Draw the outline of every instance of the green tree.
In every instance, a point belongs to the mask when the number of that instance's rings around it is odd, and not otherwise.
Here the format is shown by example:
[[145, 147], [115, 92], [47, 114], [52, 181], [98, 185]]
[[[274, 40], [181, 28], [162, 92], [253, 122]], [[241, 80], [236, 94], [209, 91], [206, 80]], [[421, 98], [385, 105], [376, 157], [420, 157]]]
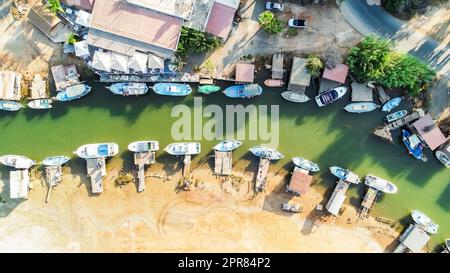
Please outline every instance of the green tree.
[[274, 14], [273, 13], [269, 11], [265, 11], [259, 15], [258, 20], [261, 27], [262, 28], [270, 34], [277, 34], [282, 32], [283, 30], [282, 22], [276, 18]]
[[72, 33], [68, 35], [67, 39], [67, 43], [68, 43], [72, 45], [77, 42], [76, 36], [77, 37], [74, 33]]
[[429, 0], [383, 0], [382, 3], [383, 7], [387, 9], [389, 11], [395, 13], [402, 13], [411, 16], [417, 14], [421, 14], [425, 13], [431, 1]]
[[183, 27], [181, 31], [179, 44], [177, 50], [177, 55], [184, 57], [189, 53], [195, 53], [210, 52], [218, 48], [221, 44], [221, 40], [213, 35], [196, 30], [191, 28]]
[[59, 12], [64, 12], [64, 10], [62, 8], [59, 0], [48, 0], [47, 7], [50, 11], [56, 15]]
[[324, 67], [324, 66], [320, 58], [315, 55], [309, 55], [307, 59], [307, 68], [309, 71], [312, 77], [317, 78], [315, 77], [319, 77], [321, 72]]

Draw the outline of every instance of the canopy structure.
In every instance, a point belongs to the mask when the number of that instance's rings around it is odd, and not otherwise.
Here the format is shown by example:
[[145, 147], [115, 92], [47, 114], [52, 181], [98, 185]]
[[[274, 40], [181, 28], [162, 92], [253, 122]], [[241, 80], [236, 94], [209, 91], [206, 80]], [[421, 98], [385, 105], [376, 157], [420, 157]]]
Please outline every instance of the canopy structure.
[[164, 59], [160, 57], [153, 54], [148, 54], [148, 68], [156, 69], [163, 69], [164, 67]]
[[128, 65], [128, 69], [131, 70], [138, 72], [146, 73], [147, 71], [147, 58], [148, 58], [147, 54], [139, 52], [140, 51], [135, 51], [132, 57], [129, 58]]
[[111, 55], [108, 53], [100, 51], [96, 51], [94, 54], [92, 65], [93, 68], [99, 70], [109, 72], [111, 72], [111, 66], [112, 64]]
[[75, 52], [76, 56], [81, 57], [87, 56], [90, 55], [90, 54], [87, 41], [83, 41], [85, 40], [78, 42], [77, 41], [74, 45]]
[[79, 10], [77, 16], [75, 23], [82, 26], [86, 27], [90, 27], [91, 15], [91, 14], [82, 10]]
[[236, 65], [236, 82], [241, 83], [253, 83], [254, 79], [254, 73], [255, 67], [253, 64], [239, 63], [237, 64]]
[[111, 69], [117, 70], [118, 71], [127, 73], [128, 71], [128, 67], [129, 57], [125, 55], [114, 52], [111, 52]]

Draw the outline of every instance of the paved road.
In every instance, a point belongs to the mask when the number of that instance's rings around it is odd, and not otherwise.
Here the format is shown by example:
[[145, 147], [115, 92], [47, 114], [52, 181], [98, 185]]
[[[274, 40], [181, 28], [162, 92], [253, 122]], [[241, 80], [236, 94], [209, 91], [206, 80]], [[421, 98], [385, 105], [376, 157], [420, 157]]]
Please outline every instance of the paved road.
[[397, 44], [397, 48], [402, 51], [410, 53], [429, 65], [436, 70], [437, 74], [444, 77], [430, 91], [432, 95], [432, 105], [430, 110], [433, 116], [438, 116], [446, 107], [449, 94], [450, 64], [450, 51], [448, 46], [440, 43], [432, 38], [415, 31], [407, 28], [405, 22], [397, 19], [385, 11], [378, 5], [369, 5], [367, 0], [343, 0], [339, 6], [344, 17], [357, 31], [364, 35], [368, 35], [373, 34], [394, 40]]

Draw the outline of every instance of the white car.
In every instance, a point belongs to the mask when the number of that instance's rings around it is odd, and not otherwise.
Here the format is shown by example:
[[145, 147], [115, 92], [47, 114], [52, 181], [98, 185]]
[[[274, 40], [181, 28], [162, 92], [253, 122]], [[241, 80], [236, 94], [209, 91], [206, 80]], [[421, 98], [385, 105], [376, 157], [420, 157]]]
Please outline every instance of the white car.
[[266, 2], [265, 9], [267, 10], [279, 12], [282, 12], [284, 8], [284, 5], [280, 3], [268, 2]]
[[288, 25], [289, 27], [305, 29], [307, 26], [307, 20], [299, 19], [298, 19], [293, 18], [288, 21]]

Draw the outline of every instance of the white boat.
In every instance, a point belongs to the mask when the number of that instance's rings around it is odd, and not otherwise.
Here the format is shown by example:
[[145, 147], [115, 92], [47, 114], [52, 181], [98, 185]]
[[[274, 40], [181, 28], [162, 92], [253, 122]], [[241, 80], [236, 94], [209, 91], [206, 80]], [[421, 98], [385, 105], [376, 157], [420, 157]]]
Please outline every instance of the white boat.
[[356, 103], [351, 103], [344, 107], [344, 108], [347, 112], [354, 113], [361, 113], [370, 112], [378, 108], [380, 108], [380, 106], [372, 102], [354, 102]]
[[146, 93], [148, 92], [148, 88], [146, 84], [144, 83], [140, 83], [134, 82], [134, 83], [126, 82], [124, 82], [120, 83], [116, 83], [106, 88], [110, 90], [113, 94], [125, 96], [135, 95], [134, 96], [147, 94]]
[[119, 147], [118, 144], [114, 143], [97, 143], [95, 144], [88, 144], [80, 146], [74, 153], [75, 154], [79, 157], [82, 158], [87, 159], [102, 158], [109, 157], [117, 155], [119, 151]]
[[19, 103], [14, 101], [8, 101], [0, 100], [0, 110], [11, 111], [16, 111], [20, 110], [23, 106]]
[[149, 152], [158, 151], [159, 149], [159, 143], [158, 141], [146, 140], [144, 141], [137, 141], [133, 142], [128, 145], [128, 149], [132, 152], [139, 152], [137, 153], [145, 152]]
[[435, 152], [435, 155], [436, 157], [445, 167], [450, 168], [450, 157], [442, 151], [439, 150]]
[[398, 189], [394, 184], [384, 179], [375, 176], [370, 174], [368, 174], [365, 178], [365, 184], [368, 186], [380, 191], [387, 193], [395, 193], [399, 190]]
[[233, 151], [234, 150], [242, 145], [242, 143], [241, 141], [233, 140], [224, 140], [213, 147], [214, 150], [225, 152]]
[[401, 118], [402, 118], [407, 115], [407, 111], [405, 110], [400, 110], [386, 116], [385, 119], [388, 123], [392, 122]]
[[306, 102], [310, 100], [310, 98], [304, 94], [303, 94], [296, 92], [290, 91], [286, 91], [280, 94], [285, 99], [289, 101], [298, 103], [302, 103]]
[[0, 157], [0, 163], [4, 165], [12, 167], [18, 169], [28, 169], [34, 165], [36, 164], [36, 162], [24, 156], [16, 155], [5, 155]]
[[46, 166], [60, 166], [66, 163], [70, 160], [68, 157], [64, 156], [50, 156], [52, 157], [48, 157], [43, 160], [42, 164]]
[[268, 148], [260, 146], [256, 146], [249, 149], [255, 156], [269, 159], [270, 160], [278, 160], [284, 158], [284, 156], [279, 152], [273, 149]]
[[342, 168], [337, 166], [332, 166], [328, 169], [330, 169], [330, 172], [338, 178], [345, 181], [355, 184], [357, 184], [361, 182], [359, 176], [347, 169]]
[[311, 161], [305, 159], [301, 157], [296, 157], [292, 158], [292, 160], [295, 165], [306, 170], [313, 171], [311, 172], [316, 172], [320, 170], [318, 165], [315, 163]]
[[416, 223], [427, 232], [433, 234], [437, 233], [439, 225], [438, 225], [435, 223], [427, 216], [422, 212], [417, 210], [413, 210], [411, 214], [412, 217], [415, 223]]
[[348, 88], [344, 87], [337, 87], [323, 92], [319, 94], [319, 95], [315, 97], [316, 102], [319, 107], [322, 107], [332, 103], [343, 97], [346, 93]]
[[201, 151], [201, 144], [198, 142], [182, 142], [178, 143], [173, 143], [168, 145], [165, 149], [166, 152], [172, 155], [178, 155], [176, 156], [185, 155], [192, 155], [199, 154]]
[[33, 100], [27, 103], [28, 107], [32, 108], [33, 109], [48, 109], [52, 108], [52, 100], [50, 99], [36, 99], [38, 100]]
[[79, 99], [84, 96], [91, 92], [92, 88], [90, 86], [83, 84], [78, 84], [67, 87], [65, 90], [60, 91], [55, 98], [59, 101], [70, 101], [74, 100]]

